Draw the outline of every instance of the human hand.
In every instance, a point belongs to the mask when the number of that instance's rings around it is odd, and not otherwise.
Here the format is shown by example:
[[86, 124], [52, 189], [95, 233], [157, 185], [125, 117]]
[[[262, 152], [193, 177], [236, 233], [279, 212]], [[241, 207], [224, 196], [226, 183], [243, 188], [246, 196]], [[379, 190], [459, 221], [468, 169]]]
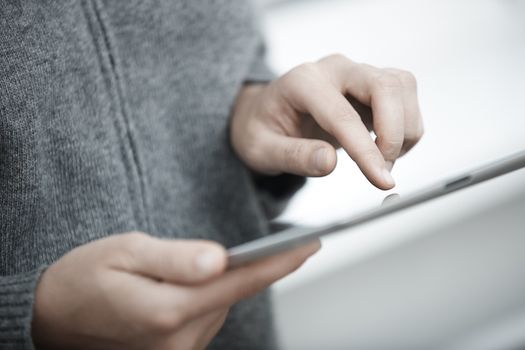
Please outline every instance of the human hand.
[[[340, 55], [332, 55], [313, 63], [302, 64], [268, 85], [246, 85], [239, 95], [230, 121], [230, 140], [235, 151], [248, 167], [257, 172], [270, 175], [286, 172], [307, 176], [325, 176], [335, 168], [336, 162], [335, 148], [342, 146], [371, 183], [382, 189], [391, 189], [395, 184], [390, 172], [395, 161], [414, 146], [423, 135], [423, 125], [418, 103], [415, 78], [411, 73], [394, 69], [379, 69], [368, 65], [356, 63]], [[375, 143], [368, 130], [373, 130], [376, 136]]]
[[44, 272], [36, 289], [32, 330], [33, 339], [38, 349], [204, 349], [221, 327], [231, 305], [258, 292], [298, 268], [306, 259], [320, 248], [319, 241], [230, 271], [226, 271], [227, 257], [223, 247], [210, 241], [194, 240], [161, 240], [142, 233], [128, 233], [108, 237], [77, 247], [65, 255]]

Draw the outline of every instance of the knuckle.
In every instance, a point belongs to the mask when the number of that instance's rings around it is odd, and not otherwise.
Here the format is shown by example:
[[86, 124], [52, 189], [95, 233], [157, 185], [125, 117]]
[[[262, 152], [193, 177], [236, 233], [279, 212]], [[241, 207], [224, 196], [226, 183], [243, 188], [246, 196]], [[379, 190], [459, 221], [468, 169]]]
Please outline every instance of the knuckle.
[[285, 99], [289, 98], [293, 98], [297, 93], [301, 92], [304, 85], [304, 79], [303, 74], [299, 71], [299, 67], [297, 67], [282, 76], [278, 81], [280, 85], [280, 89], [281, 93]]
[[131, 248], [135, 248], [136, 246], [140, 245], [147, 239], [147, 235], [142, 232], [134, 231], [123, 235], [122, 238], [123, 242], [122, 242], [124, 246]]
[[393, 155], [400, 150], [402, 146], [404, 141], [403, 139], [391, 138], [379, 138], [378, 143], [380, 145], [381, 149], [383, 152], [388, 154], [389, 155]]
[[281, 85], [282, 88], [286, 91], [286, 90], [292, 88], [295, 83], [295, 73], [294, 69], [286, 73], [279, 79], [277, 83]]
[[123, 234], [120, 238], [120, 245], [127, 253], [134, 254], [141, 250], [144, 245], [144, 240], [148, 239], [148, 235], [142, 232], [134, 231], [129, 233]]
[[304, 152], [304, 145], [300, 143], [299, 143], [292, 146], [288, 147], [284, 150], [284, 161], [288, 168], [298, 168], [301, 164], [302, 155]]
[[401, 138], [384, 138], [381, 140], [381, 144], [386, 147], [389, 148], [393, 148], [400, 147], [403, 141], [403, 139]]
[[346, 56], [340, 53], [333, 53], [323, 58], [322, 61], [332, 62], [336, 62], [347, 63], [349, 60]]
[[316, 74], [319, 70], [319, 68], [316, 63], [310, 62], [305, 62], [307, 63], [300, 64], [297, 68], [297, 72], [299, 72], [302, 74]]
[[146, 238], [147, 236], [147, 234], [143, 232], [139, 231], [131, 231], [131, 232], [124, 234], [123, 237], [128, 240], [141, 240]]
[[375, 76], [372, 83], [373, 85], [373, 89], [377, 91], [394, 90], [400, 89], [402, 87], [402, 83], [396, 74], [389, 72], [382, 71]]
[[268, 117], [269, 118], [275, 118], [283, 115], [287, 115], [286, 106], [277, 99], [271, 99], [265, 103], [261, 106], [263, 115]]
[[402, 83], [404, 87], [412, 88], [416, 88], [417, 86], [417, 80], [413, 73], [406, 71], [403, 70], [399, 72], [398, 77], [398, 78]]
[[318, 84], [318, 82], [324, 79], [324, 74], [321, 69], [321, 67], [316, 63], [308, 62], [299, 65], [291, 70], [279, 79], [279, 83], [281, 87], [282, 93], [285, 96], [301, 95], [305, 94], [307, 87], [312, 84]]
[[284, 83], [288, 85], [294, 85], [302, 83], [306, 79], [312, 79], [318, 76], [320, 71], [318, 65], [315, 63], [310, 62], [306, 62], [292, 69], [289, 73], [284, 76]]
[[399, 81], [403, 87], [408, 88], [416, 88], [417, 86], [417, 80], [413, 73], [409, 71], [398, 69], [392, 68], [388, 68], [390, 69], [385, 69], [384, 71], [395, 76]]

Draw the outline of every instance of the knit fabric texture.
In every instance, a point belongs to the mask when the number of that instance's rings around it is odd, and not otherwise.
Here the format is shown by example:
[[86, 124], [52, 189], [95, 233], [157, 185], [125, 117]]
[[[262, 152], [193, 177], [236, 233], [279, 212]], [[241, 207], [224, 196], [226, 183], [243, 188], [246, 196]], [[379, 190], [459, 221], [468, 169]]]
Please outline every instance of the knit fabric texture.
[[[43, 270], [74, 247], [112, 234], [137, 230], [164, 238], [201, 238], [215, 240], [228, 247], [269, 233], [269, 216], [276, 215], [293, 192], [303, 183], [304, 179], [285, 175], [275, 177], [253, 176], [233, 154], [228, 140], [228, 118], [237, 93], [243, 84], [270, 80], [273, 76], [264, 63], [263, 48], [250, 4], [245, 0], [134, 0], [118, 1], [86, 0], [0, 0], [0, 349], [34, 349], [30, 335], [34, 289]], [[262, 293], [233, 307], [224, 326], [212, 343], [210, 349], [270, 349], [275, 347], [268, 293]]]

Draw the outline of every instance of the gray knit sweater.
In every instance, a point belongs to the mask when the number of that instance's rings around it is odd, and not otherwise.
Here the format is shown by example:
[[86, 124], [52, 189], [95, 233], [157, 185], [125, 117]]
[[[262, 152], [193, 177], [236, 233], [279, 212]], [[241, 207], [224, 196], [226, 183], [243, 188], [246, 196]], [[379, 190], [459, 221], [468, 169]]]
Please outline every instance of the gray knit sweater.
[[[139, 230], [161, 237], [197, 237], [215, 240], [229, 247], [268, 233], [268, 216], [276, 213], [283, 202], [301, 183], [301, 179], [288, 176], [255, 178], [236, 158], [230, 149], [227, 131], [228, 118], [234, 99], [242, 84], [272, 78], [263, 62], [261, 42], [254, 25], [252, 10], [245, 0], [134, 0], [116, 1], [88, 0], [0, 0], [0, 349], [32, 349], [30, 329], [34, 288], [43, 269], [76, 246], [116, 233]], [[268, 349], [274, 346], [268, 295], [264, 294], [235, 306], [211, 348], [236, 349]]]

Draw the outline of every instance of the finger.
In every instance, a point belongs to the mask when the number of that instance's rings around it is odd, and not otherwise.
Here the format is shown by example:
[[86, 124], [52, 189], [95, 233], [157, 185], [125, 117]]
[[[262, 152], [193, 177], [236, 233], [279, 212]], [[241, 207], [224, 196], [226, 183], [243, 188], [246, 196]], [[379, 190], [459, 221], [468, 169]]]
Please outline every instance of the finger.
[[228, 309], [221, 309], [201, 316], [186, 323], [181, 328], [172, 330], [171, 334], [156, 345], [156, 349], [188, 349], [197, 350], [204, 349], [217, 333], [222, 326], [228, 312]]
[[256, 262], [238, 268], [227, 272], [226, 274], [215, 280], [199, 286], [187, 287], [187, 292], [191, 300], [194, 300], [194, 304], [189, 312], [195, 316], [206, 313], [219, 308], [228, 307], [242, 299], [249, 297], [266, 288], [276, 281], [296, 270], [312, 255], [320, 249], [320, 242], [316, 240], [310, 243]]
[[347, 60], [345, 63], [340, 61], [338, 70], [340, 78], [346, 77], [344, 81], [340, 80], [341, 88], [347, 93], [357, 98], [360, 102], [371, 106], [373, 115], [373, 128], [376, 135], [376, 143], [387, 163], [387, 167], [391, 168], [396, 159], [399, 157], [405, 137], [405, 124], [404, 91], [403, 84], [396, 74], [364, 64], [357, 64]]
[[[128, 311], [135, 319], [144, 319], [148, 327], [162, 333], [168, 333], [202, 316], [228, 307], [240, 300], [254, 294], [267, 287], [272, 283], [295, 270], [311, 255], [321, 247], [319, 241], [314, 242], [233, 270], [218, 278], [200, 285], [176, 285], [166, 282], [159, 283], [136, 275], [129, 275], [126, 280], [132, 288], [125, 288], [126, 300], [135, 302], [138, 306]], [[150, 296], [144, 299], [144, 295]], [[128, 302], [123, 302], [125, 306]]]
[[205, 349], [222, 327], [225, 321], [228, 314], [228, 309], [223, 309], [215, 312], [212, 316], [211, 322], [207, 328], [204, 334], [201, 335], [196, 345], [195, 349]]
[[181, 327], [176, 329], [172, 329], [171, 333], [157, 343], [155, 348], [160, 350], [185, 349], [199, 350], [205, 348], [221, 328], [227, 315], [228, 309], [220, 309], [191, 320], [186, 323]]
[[378, 147], [374, 144], [366, 127], [357, 113], [339, 90], [314, 66], [303, 66], [307, 72], [301, 72], [299, 67], [297, 73], [290, 72], [288, 77], [281, 80], [284, 85], [282, 90], [287, 92], [284, 97], [297, 110], [311, 114], [322, 128], [334, 136], [349, 155], [353, 159], [370, 182], [379, 188], [388, 189], [394, 187], [394, 182], [385, 165], [385, 161]]
[[270, 171], [285, 172], [305, 176], [321, 176], [328, 175], [335, 168], [337, 159], [335, 150], [332, 145], [324, 141], [319, 140], [291, 137], [268, 132], [266, 137], [261, 137], [265, 143], [262, 147], [266, 149], [265, 153], [267, 156], [264, 161], [267, 162]]
[[116, 245], [121, 253], [116, 260], [118, 268], [137, 273], [157, 279], [180, 283], [199, 283], [210, 279], [222, 273], [225, 269], [227, 262], [227, 254], [224, 248], [215, 242], [200, 240], [165, 240], [152, 237], [143, 233], [131, 233], [115, 236]]
[[346, 97], [349, 102], [353, 108], [354, 108], [361, 118], [363, 122], [369, 131], [373, 131], [373, 116], [372, 111], [370, 107], [360, 102], [351, 96], [349, 95]]
[[333, 148], [337, 149], [341, 147], [341, 146], [334, 136], [330, 134], [320, 127], [316, 120], [312, 116], [308, 114], [303, 113], [298, 117], [301, 118], [301, 131], [299, 136], [293, 135], [289, 135], [287, 136], [305, 137], [303, 138], [322, 140], [328, 142]]
[[403, 99], [405, 120], [404, 129], [405, 129], [404, 134], [405, 134], [402, 148], [400, 154], [402, 156], [417, 144], [423, 135], [423, 121], [419, 106], [417, 92], [417, 82], [414, 76], [410, 73], [402, 70], [389, 68], [388, 71], [397, 76], [403, 87]]

